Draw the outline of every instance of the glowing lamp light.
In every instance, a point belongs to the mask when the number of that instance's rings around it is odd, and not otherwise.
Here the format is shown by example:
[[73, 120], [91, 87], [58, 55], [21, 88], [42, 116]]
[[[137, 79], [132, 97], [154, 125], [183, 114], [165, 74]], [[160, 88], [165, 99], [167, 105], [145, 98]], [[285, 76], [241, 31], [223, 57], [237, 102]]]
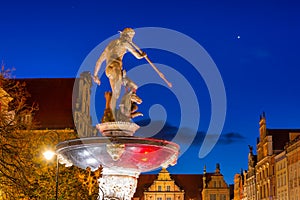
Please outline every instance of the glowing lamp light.
[[53, 157], [57, 154], [53, 151], [49, 150], [45, 152], [44, 151], [43, 156], [44, 156], [46, 160], [50, 160], [54, 158]]

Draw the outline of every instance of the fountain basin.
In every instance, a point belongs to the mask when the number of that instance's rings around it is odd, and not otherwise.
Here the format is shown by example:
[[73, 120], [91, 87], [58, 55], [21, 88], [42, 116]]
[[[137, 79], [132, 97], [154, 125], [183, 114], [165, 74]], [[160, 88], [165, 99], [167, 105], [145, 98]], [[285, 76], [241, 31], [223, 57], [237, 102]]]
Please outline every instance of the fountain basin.
[[160, 167], [166, 167], [169, 165], [175, 165], [176, 163], [179, 152], [179, 146], [175, 143], [163, 140], [148, 138], [143, 138], [131, 136], [126, 136], [122, 137], [90, 137], [70, 140], [59, 143], [56, 147], [56, 151], [59, 157], [60, 164], [74, 165], [83, 169], [90, 167], [93, 171], [98, 169], [100, 165], [105, 168], [114, 169], [117, 171], [125, 171], [128, 173], [137, 173], [137, 175], [142, 172], [152, 171]]

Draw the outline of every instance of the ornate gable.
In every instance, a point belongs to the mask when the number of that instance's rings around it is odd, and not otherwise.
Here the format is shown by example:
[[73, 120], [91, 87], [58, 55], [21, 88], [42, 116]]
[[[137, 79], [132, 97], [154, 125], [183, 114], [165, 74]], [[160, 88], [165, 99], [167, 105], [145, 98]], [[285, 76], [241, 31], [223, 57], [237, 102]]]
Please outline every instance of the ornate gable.
[[171, 177], [169, 172], [164, 168], [162, 168], [157, 177], [153, 182], [150, 187], [146, 188], [144, 192], [144, 200], [183, 200], [184, 198], [184, 192], [175, 182]]

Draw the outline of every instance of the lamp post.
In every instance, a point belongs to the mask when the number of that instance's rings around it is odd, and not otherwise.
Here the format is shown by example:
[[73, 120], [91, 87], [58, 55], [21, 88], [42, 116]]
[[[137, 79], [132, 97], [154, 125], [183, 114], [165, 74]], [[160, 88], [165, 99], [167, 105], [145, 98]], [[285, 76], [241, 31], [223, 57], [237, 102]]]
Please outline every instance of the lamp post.
[[44, 156], [46, 160], [52, 160], [55, 155], [56, 157], [56, 174], [55, 181], [56, 185], [55, 192], [55, 199], [58, 200], [58, 183], [59, 167], [59, 163], [57, 154], [53, 151], [52, 150], [48, 150], [44, 152], [43, 155]]

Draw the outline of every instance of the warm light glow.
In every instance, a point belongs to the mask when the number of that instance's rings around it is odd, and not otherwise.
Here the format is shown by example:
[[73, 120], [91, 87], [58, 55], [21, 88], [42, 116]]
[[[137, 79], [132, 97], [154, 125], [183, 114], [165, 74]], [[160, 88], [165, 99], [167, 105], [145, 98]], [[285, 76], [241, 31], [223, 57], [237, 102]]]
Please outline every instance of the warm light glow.
[[54, 159], [53, 158], [56, 154], [56, 153], [50, 150], [49, 150], [45, 152], [44, 151], [43, 156], [48, 160]]

